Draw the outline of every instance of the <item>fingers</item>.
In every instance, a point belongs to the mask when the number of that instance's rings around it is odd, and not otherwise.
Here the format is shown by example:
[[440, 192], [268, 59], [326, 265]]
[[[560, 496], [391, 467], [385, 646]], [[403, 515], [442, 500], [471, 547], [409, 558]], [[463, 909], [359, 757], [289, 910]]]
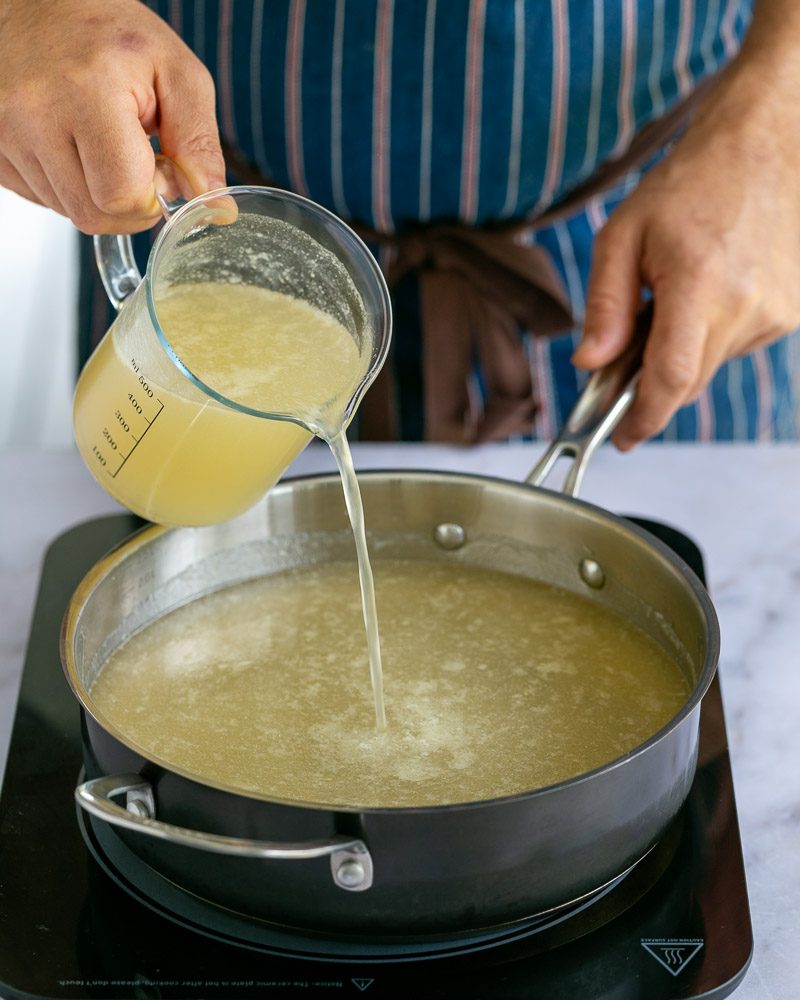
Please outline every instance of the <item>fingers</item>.
[[[677, 410], [694, 399], [729, 353], [727, 349], [736, 321], [729, 315], [723, 317], [721, 288], [716, 271], [699, 260], [699, 252], [687, 253], [674, 238], [653, 238], [652, 229], [657, 228], [657, 237], [665, 231], [652, 226], [640, 204], [613, 217], [597, 237], [588, 287], [584, 336], [572, 359], [577, 368], [597, 369], [613, 361], [627, 346], [635, 334], [643, 284], [653, 289], [654, 309], [635, 398], [612, 438], [617, 447], [624, 451], [662, 431]], [[644, 253], [647, 235], [657, 252]]]
[[8, 161], [33, 194], [37, 202], [42, 205], [50, 208], [62, 215], [68, 214], [53, 189], [38, 159], [30, 155], [26, 156], [9, 157]]
[[613, 435], [613, 442], [623, 451], [660, 432], [678, 408], [688, 402], [698, 392], [706, 373], [705, 357], [709, 331], [706, 311], [701, 300], [689, 294], [685, 286], [679, 282], [655, 293], [653, 322], [644, 353], [640, 378], [633, 404]]
[[[79, 228], [89, 233], [131, 233], [147, 228], [160, 218], [154, 189], [154, 157], [147, 135], [159, 132], [165, 154], [176, 158], [191, 180], [186, 196], [225, 185], [224, 167], [215, 120], [214, 88], [211, 77], [193, 53], [156, 14], [132, 0], [82, 0], [69, 18], [54, 18], [47, 4], [12, 4], [3, 15], [0, 48], [0, 182], [21, 195], [68, 215]], [[37, 46], [24, 44], [28, 37], [37, 37]]]
[[40, 205], [44, 204], [7, 158], [0, 155], [0, 186], [8, 189], [28, 200], [32, 202]]
[[117, 92], [95, 105], [77, 124], [74, 133], [74, 153], [71, 159], [74, 164], [76, 153], [83, 176], [83, 184], [73, 175], [75, 202], [80, 205], [88, 197], [90, 203], [84, 209], [102, 216], [118, 217], [136, 222], [143, 219], [156, 219], [159, 214], [154, 188], [155, 157], [152, 147], [139, 119], [138, 106], [131, 93]]
[[[161, 216], [154, 189], [155, 156], [141, 119], [139, 104], [132, 93], [117, 89], [99, 103], [92, 104], [75, 122], [72, 128], [50, 129], [45, 139], [18, 155], [26, 161], [17, 163], [6, 157], [0, 158], [0, 183], [19, 194], [69, 217], [78, 228], [87, 233], [135, 233], [151, 227]], [[181, 192], [187, 199], [205, 190], [225, 186], [224, 165], [214, 118], [213, 85], [201, 85], [185, 108], [181, 104], [182, 89], [173, 89], [165, 106], [159, 108], [162, 143], [190, 177], [190, 189]], [[180, 107], [179, 120], [175, 119], [174, 108]], [[206, 71], [202, 68], [201, 79], [205, 80]]]
[[19, 127], [5, 136], [2, 184], [66, 216], [85, 233], [134, 233], [150, 228], [161, 216], [154, 192], [154, 153], [137, 114], [137, 102], [130, 92], [121, 87], [109, 87], [109, 96], [85, 104], [79, 115], [61, 107], [60, 113], [48, 119], [43, 113], [34, 120], [24, 136]]
[[661, 432], [679, 409], [695, 400], [706, 387], [725, 361], [771, 341], [791, 329], [793, 324], [771, 324], [767, 314], [758, 309], [756, 300], [727, 280], [718, 269], [695, 259], [695, 263], [671, 272], [654, 289], [654, 311], [634, 402], [613, 435], [613, 442], [624, 451]]
[[572, 359], [578, 368], [593, 369], [603, 366], [619, 355], [632, 338], [640, 300], [640, 234], [637, 226], [627, 223], [616, 225], [611, 221], [601, 232], [596, 239], [587, 293], [585, 322], [582, 340]]
[[[107, 161], [108, 182], [98, 187], [97, 176], [101, 169], [93, 150], [86, 153], [86, 161], [81, 157], [77, 143], [62, 135], [60, 142], [54, 141], [43, 158], [43, 169], [66, 215], [85, 233], [134, 233], [150, 228], [160, 216], [152, 188], [152, 172], [150, 176], [150, 194], [137, 201], [135, 195], [125, 198], [127, 166], [119, 165], [115, 157]], [[91, 175], [96, 189], [90, 191], [88, 179]], [[122, 185], [114, 196], [116, 183]]]
[[118, 232], [137, 232], [150, 227], [159, 215], [154, 198], [149, 199], [156, 211], [145, 211], [134, 214], [116, 215], [102, 211], [97, 202], [102, 197], [94, 196], [88, 189], [84, 168], [74, 144], [65, 136], [54, 133], [38, 158], [30, 150], [25, 153], [19, 150], [16, 161], [0, 154], [0, 184], [36, 203], [47, 207], [71, 219], [76, 226], [87, 233]]
[[215, 94], [212, 78], [206, 69], [197, 60], [178, 67], [166, 64], [158, 74], [156, 80], [156, 92], [159, 108], [159, 138], [162, 151], [176, 162], [191, 184], [192, 191], [184, 193], [187, 197], [226, 186], [225, 167], [216, 121]]

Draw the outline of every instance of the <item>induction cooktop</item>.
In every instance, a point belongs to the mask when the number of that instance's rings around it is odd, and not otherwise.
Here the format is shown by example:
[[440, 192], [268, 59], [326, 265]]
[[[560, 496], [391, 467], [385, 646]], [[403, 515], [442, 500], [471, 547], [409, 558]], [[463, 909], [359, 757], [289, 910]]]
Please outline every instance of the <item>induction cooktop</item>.
[[[91, 564], [142, 524], [131, 516], [117, 515], [80, 524], [54, 541], [44, 562], [0, 802], [0, 998], [85, 998], [394, 997], [543, 1000], [672, 1000], [729, 997], [744, 977], [752, 954], [752, 931], [720, 689], [717, 677], [702, 702], [699, 765], [687, 802], [661, 842], [638, 865], [588, 898], [562, 909], [484, 933], [396, 947], [312, 939], [277, 928], [260, 927], [214, 908], [145, 872], [107, 830], [76, 815], [73, 793], [82, 765], [80, 712], [60, 668], [58, 645], [61, 618], [73, 590]], [[633, 519], [670, 546], [702, 577], [702, 555], [693, 541], [667, 525]]]

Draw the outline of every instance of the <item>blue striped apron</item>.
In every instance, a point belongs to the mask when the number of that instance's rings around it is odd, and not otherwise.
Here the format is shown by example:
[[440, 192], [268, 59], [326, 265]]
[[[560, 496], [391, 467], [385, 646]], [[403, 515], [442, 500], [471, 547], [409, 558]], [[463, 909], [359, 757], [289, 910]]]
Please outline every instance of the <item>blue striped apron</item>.
[[[587, 178], [605, 161], [624, 152], [638, 130], [690, 94], [699, 81], [722, 67], [737, 51], [749, 20], [753, 0], [252, 0], [148, 0], [205, 62], [216, 80], [219, 124], [223, 138], [266, 177], [322, 203], [344, 218], [387, 233], [429, 221], [454, 220], [477, 226], [539, 214]], [[680, 410], [660, 437], [670, 440], [765, 440], [797, 438], [795, 395], [790, 364], [797, 347], [795, 335], [725, 364], [696, 402]], [[583, 314], [593, 238], [615, 207], [635, 186], [641, 173], [634, 171], [569, 217], [536, 232], [533, 239], [548, 252], [565, 285], [578, 325]], [[529, 436], [550, 439], [564, 420], [584, 378], [568, 361], [580, 335], [576, 332], [551, 339], [523, 336], [537, 405]], [[399, 432], [404, 440], [422, 437], [420, 335], [413, 283], [405, 282], [395, 295], [396, 329], [393, 362], [399, 396]], [[83, 358], [111, 320], [84, 245], [80, 328]], [[476, 367], [470, 390], [480, 406], [482, 375]], [[146, 258], [148, 236], [137, 239], [137, 253]]]

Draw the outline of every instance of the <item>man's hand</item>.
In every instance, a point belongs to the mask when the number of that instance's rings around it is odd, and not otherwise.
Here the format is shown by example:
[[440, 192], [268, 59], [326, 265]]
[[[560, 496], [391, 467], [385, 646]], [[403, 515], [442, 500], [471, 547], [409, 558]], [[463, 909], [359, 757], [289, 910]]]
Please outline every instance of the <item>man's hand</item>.
[[154, 154], [147, 136], [158, 134], [162, 151], [177, 162], [196, 193], [225, 185], [224, 164], [216, 125], [213, 81], [204, 66], [165, 23], [137, 0], [4, 0], [0, 5], [0, 184], [71, 219], [78, 228], [88, 233], [132, 233], [148, 228], [160, 217], [154, 195]]
[[636, 191], [615, 211], [597, 238], [588, 294], [584, 337], [572, 360], [581, 368], [596, 369], [616, 357], [630, 340], [642, 285], [652, 290], [655, 314], [635, 401], [613, 437], [623, 451], [662, 430], [676, 410], [696, 397], [725, 360], [751, 351], [800, 326], [800, 34], [783, 21], [779, 26], [783, 41], [772, 46], [770, 16], [785, 0], [762, 0], [761, 21], [755, 23], [743, 49], [672, 153], [645, 178]]

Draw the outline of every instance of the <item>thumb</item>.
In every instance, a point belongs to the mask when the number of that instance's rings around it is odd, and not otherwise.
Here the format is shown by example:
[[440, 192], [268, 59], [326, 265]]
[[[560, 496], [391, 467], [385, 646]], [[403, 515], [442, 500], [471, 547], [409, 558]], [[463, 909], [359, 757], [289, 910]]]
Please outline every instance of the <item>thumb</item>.
[[595, 241], [592, 264], [588, 284], [585, 319], [582, 339], [572, 358], [573, 364], [582, 369], [595, 369], [608, 363], [620, 354], [632, 338], [640, 300], [641, 280], [639, 261], [640, 245], [638, 230], [611, 223], [604, 228]]
[[215, 92], [212, 78], [203, 65], [192, 54], [188, 60], [172, 65], [164, 76], [159, 76], [156, 88], [159, 111], [159, 140], [162, 152], [176, 163], [191, 185], [192, 191], [183, 193], [188, 197], [226, 186], [225, 167], [215, 114]]

